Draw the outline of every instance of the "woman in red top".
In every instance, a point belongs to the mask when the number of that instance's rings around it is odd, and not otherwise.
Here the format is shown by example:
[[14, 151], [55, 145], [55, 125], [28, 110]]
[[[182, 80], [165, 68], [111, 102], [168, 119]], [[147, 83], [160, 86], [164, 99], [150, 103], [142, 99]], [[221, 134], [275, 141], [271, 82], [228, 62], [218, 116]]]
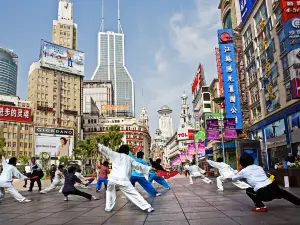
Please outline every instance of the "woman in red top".
[[100, 166], [99, 171], [100, 169], [99, 173], [99, 177], [96, 185], [96, 192], [97, 192], [101, 189], [102, 183], [103, 182], [105, 186], [105, 189], [107, 189], [108, 178], [109, 170], [109, 163], [108, 161], [104, 161], [102, 165]]

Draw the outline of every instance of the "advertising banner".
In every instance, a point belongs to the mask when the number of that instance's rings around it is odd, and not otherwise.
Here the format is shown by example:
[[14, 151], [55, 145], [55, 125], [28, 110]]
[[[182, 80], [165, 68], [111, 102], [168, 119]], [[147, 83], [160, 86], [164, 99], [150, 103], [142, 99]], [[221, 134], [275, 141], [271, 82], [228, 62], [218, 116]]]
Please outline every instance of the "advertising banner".
[[290, 20], [296, 17], [300, 16], [300, 5], [299, 0], [280, 0], [280, 7], [282, 11], [282, 19], [283, 23], [285, 23]]
[[[285, 43], [286, 52], [289, 52], [293, 50], [298, 49], [300, 48], [300, 17], [296, 17], [296, 18], [288, 20], [284, 25], [283, 28], [284, 33]], [[297, 51], [296, 55], [298, 53]]]
[[188, 143], [188, 154], [195, 154], [195, 143], [194, 142], [192, 143]]
[[234, 118], [236, 121], [236, 129], [242, 129], [242, 114], [241, 110], [239, 90], [237, 72], [235, 54], [233, 40], [233, 34], [231, 29], [222, 29], [218, 31], [218, 38], [220, 53], [220, 55], [222, 70], [224, 92], [225, 102], [225, 110], [227, 118]]
[[204, 142], [199, 142], [198, 145], [198, 157], [201, 157], [205, 155], [205, 142], [203, 141]]
[[177, 135], [177, 140], [193, 140], [194, 138], [194, 130], [192, 129], [185, 128], [178, 130]]
[[57, 45], [50, 42], [47, 42], [42, 40], [42, 45], [40, 55], [41, 62], [41, 66], [57, 70], [82, 76], [84, 76], [84, 53], [82, 52], [67, 48], [63, 46]]
[[182, 151], [180, 154], [180, 158], [181, 162], [185, 162], [186, 160], [186, 152]]
[[11, 106], [2, 105], [4, 106], [0, 106], [0, 120], [7, 121], [23, 122], [28, 123], [32, 121], [31, 118], [31, 109], [27, 108], [23, 108]]
[[74, 147], [74, 130], [72, 129], [59, 128], [41, 127], [35, 127], [35, 155], [39, 155], [42, 152], [47, 152], [51, 154], [51, 156], [55, 156], [59, 157], [64, 156], [70, 156], [72, 155], [72, 151]]
[[221, 64], [220, 57], [220, 50], [219, 48], [215, 48], [216, 59], [217, 67], [218, 78], [219, 84], [220, 93], [220, 97], [224, 97], [224, 91], [223, 87], [222, 74]]
[[295, 99], [299, 99], [300, 97], [300, 79], [298, 77], [294, 78], [294, 79], [290, 81], [291, 86], [291, 90], [292, 98]]
[[257, 0], [239, 0], [240, 9], [241, 11], [242, 22], [243, 24], [246, 20], [254, 5], [256, 1]]
[[220, 138], [219, 131], [219, 127], [218, 120], [216, 119], [211, 119], [206, 121], [207, 129], [207, 139], [210, 140], [216, 140]]
[[223, 120], [224, 124], [224, 138], [228, 138], [232, 139], [233, 138], [237, 138], [237, 134], [236, 129], [235, 119], [231, 118], [226, 118]]
[[199, 139], [197, 140], [202, 139], [206, 139], [206, 134], [205, 130], [201, 130], [197, 131], [197, 133], [195, 135], [195, 139]]

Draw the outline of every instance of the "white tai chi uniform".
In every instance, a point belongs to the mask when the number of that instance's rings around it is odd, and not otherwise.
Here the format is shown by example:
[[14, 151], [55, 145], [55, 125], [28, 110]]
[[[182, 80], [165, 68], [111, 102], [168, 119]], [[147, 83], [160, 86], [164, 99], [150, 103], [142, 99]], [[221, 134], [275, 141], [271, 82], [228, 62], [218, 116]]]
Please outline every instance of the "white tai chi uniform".
[[2, 162], [3, 170], [0, 176], [0, 200], [2, 200], [4, 198], [5, 194], [5, 190], [7, 190], [16, 200], [20, 202], [23, 202], [27, 199], [23, 196], [17, 191], [12, 183], [13, 181], [13, 177], [15, 177], [18, 179], [23, 180], [27, 178], [27, 177], [20, 173], [18, 169], [14, 166], [7, 163], [4, 156], [3, 158], [2, 156]]
[[186, 165], [185, 164], [184, 169], [189, 171], [190, 175], [189, 176], [190, 184], [193, 184], [193, 178], [200, 178], [203, 182], [208, 183], [212, 183], [212, 181], [208, 178], [203, 175], [206, 171], [205, 171], [199, 167], [195, 165], [189, 166], [190, 165]]
[[140, 171], [144, 174], [148, 174], [151, 168], [151, 167], [146, 166], [139, 163], [129, 156], [128, 155], [115, 152], [104, 146], [99, 143], [99, 150], [105, 155], [111, 159], [112, 165], [112, 170], [108, 178], [108, 184], [106, 194], [106, 204], [105, 211], [111, 211], [115, 205], [116, 199], [116, 187], [118, 187], [129, 200], [143, 210], [150, 209], [151, 205], [147, 202], [133, 186], [130, 181], [132, 170]]
[[[82, 174], [78, 172], [77, 173], [76, 171], [75, 176], [80, 179], [83, 183], [87, 183], [89, 181], [87, 180], [86, 180]], [[75, 183], [74, 187], [86, 189], [89, 188], [84, 185], [79, 183]]]
[[[223, 162], [217, 162], [209, 160], [206, 161], [213, 167], [217, 168], [221, 176], [217, 177], [217, 186], [219, 191], [223, 191], [224, 189], [222, 183], [223, 182], [228, 179], [232, 179], [232, 177], [238, 172], [235, 170], [227, 164]], [[246, 189], [250, 187], [247, 183], [240, 181], [236, 181], [232, 182], [234, 185], [242, 189]]]
[[41, 191], [41, 193], [45, 194], [55, 189], [56, 187], [61, 186], [60, 193], [63, 187], [62, 184], [61, 179], [64, 177], [62, 172], [58, 170], [55, 172], [55, 176], [53, 180], [53, 181], [49, 187]]

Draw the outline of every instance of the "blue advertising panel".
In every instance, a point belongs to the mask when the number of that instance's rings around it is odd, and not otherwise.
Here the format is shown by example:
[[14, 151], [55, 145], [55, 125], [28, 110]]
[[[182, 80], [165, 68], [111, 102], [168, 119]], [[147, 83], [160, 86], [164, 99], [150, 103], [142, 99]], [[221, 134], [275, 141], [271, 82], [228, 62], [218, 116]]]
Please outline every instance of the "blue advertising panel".
[[254, 5], [256, 1], [257, 0], [239, 0], [240, 9], [241, 11], [242, 22], [243, 24], [246, 20]]
[[233, 35], [231, 29], [222, 29], [218, 31], [218, 40], [220, 52], [220, 56], [222, 73], [224, 92], [225, 102], [225, 106], [226, 118], [235, 118], [236, 122], [236, 129], [242, 129], [242, 116], [240, 102], [239, 90], [237, 74], [235, 54], [234, 53]]
[[[300, 17], [296, 17], [296, 18], [289, 20], [285, 23], [283, 28], [285, 37], [285, 43], [286, 51], [289, 52], [296, 49], [300, 48]], [[281, 39], [283, 38], [281, 37], [280, 37]]]

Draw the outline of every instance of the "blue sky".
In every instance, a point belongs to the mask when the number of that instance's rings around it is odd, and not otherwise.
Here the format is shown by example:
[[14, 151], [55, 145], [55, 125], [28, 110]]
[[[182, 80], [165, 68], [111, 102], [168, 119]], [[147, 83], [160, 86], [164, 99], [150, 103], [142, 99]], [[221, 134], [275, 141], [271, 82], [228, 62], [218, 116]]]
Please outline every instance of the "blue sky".
[[[125, 49], [126, 65], [135, 82], [136, 94], [136, 116], [139, 116], [140, 108], [145, 107], [150, 117], [150, 127], [152, 134], [158, 126], [158, 116], [157, 111], [162, 105], [167, 104], [173, 109], [174, 131], [178, 126], [180, 111], [180, 97], [184, 90], [191, 97], [191, 86], [199, 61], [204, 65], [206, 79], [208, 83], [216, 76], [217, 78], [214, 49], [217, 44], [217, 29], [221, 28], [220, 19], [220, 13], [218, 9], [219, 0], [121, 0], [121, 22], [123, 31], [125, 35]], [[52, 27], [52, 21], [57, 18], [57, 10], [58, 0], [10, 0], [1, 2], [0, 13], [0, 46], [14, 50], [19, 57], [18, 94], [22, 99], [27, 99], [27, 80], [29, 68], [32, 62], [38, 60], [41, 39], [51, 41]], [[85, 52], [85, 79], [90, 79], [97, 65], [97, 36], [101, 23], [101, 0], [74, 0], [74, 19], [78, 26], [78, 49]], [[105, 0], [105, 29], [111, 31], [117, 31], [117, 0]]]

